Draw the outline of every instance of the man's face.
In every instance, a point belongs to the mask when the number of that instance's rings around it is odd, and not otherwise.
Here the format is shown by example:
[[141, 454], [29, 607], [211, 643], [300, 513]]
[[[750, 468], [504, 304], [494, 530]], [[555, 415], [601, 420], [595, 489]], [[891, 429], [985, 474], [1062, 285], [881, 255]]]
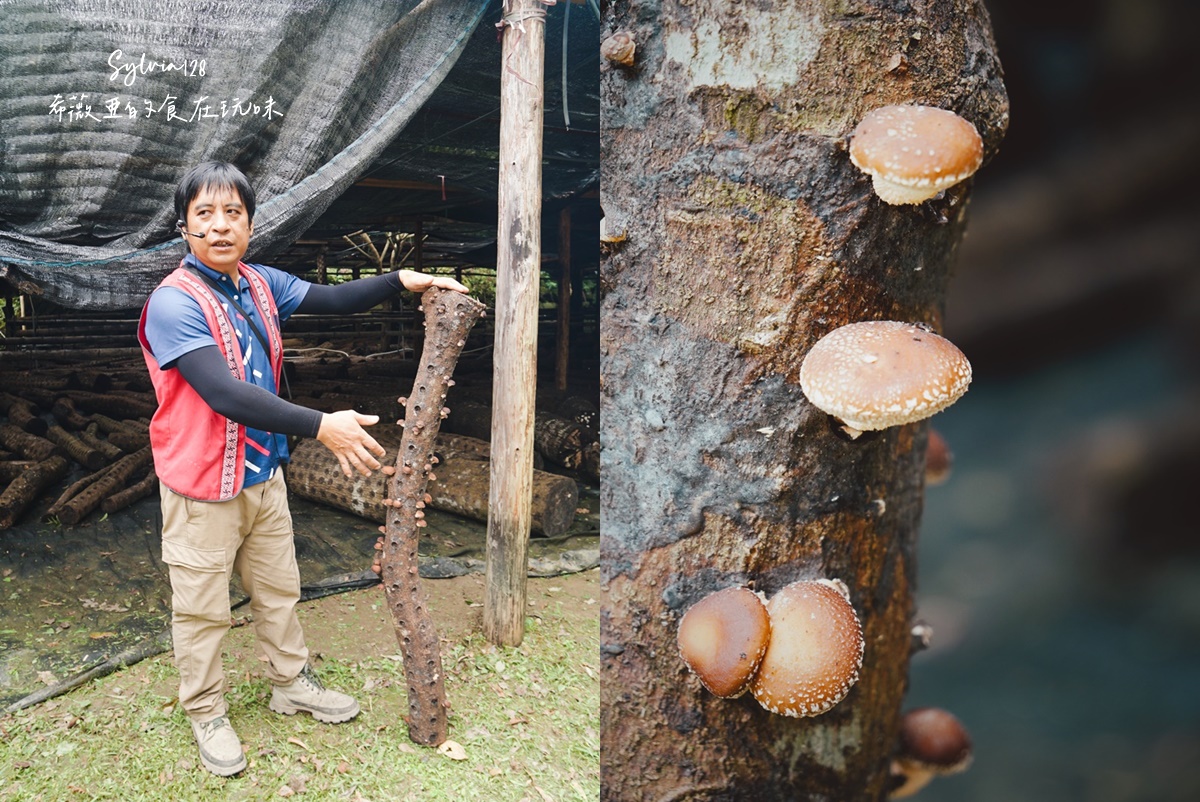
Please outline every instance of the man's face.
[[205, 233], [203, 238], [188, 236], [186, 238], [195, 256], [206, 265], [221, 272], [236, 270], [236, 266], [246, 252], [253, 225], [239, 194], [234, 188], [205, 186], [189, 204], [186, 219], [187, 231], [193, 234]]

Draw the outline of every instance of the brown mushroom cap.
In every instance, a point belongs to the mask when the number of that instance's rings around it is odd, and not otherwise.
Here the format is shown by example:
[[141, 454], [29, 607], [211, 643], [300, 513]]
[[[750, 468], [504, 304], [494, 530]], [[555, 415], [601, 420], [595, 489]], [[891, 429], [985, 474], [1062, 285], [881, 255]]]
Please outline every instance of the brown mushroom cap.
[[849, 600], [845, 585], [838, 581], [817, 580], [796, 582], [783, 588], [768, 603], [773, 635], [765, 656], [751, 684], [751, 692], [763, 707], [775, 713], [794, 717], [815, 716], [826, 712], [844, 698], [857, 679], [863, 658], [864, 644], [860, 622]]
[[867, 321], [840, 327], [822, 337], [805, 356], [800, 372], [801, 388], [811, 403], [845, 423], [852, 437], [864, 431], [882, 429], [924, 419], [950, 406], [966, 391], [971, 379], [971, 366], [960, 350], [947, 340], [919, 326], [891, 321]]
[[629, 31], [619, 31], [604, 40], [601, 44], [601, 55], [612, 62], [628, 67], [634, 64], [636, 52], [636, 43]]
[[719, 697], [730, 698], [743, 694], [766, 652], [771, 633], [771, 625], [766, 608], [757, 594], [744, 587], [733, 587], [712, 593], [692, 606], [681, 619], [677, 635], [677, 642], [681, 657], [708, 690]]
[[926, 707], [910, 710], [903, 714], [900, 725], [900, 747], [898, 759], [918, 765], [940, 774], [947, 774], [962, 771], [969, 765], [972, 755], [972, 743], [969, 735], [959, 720], [950, 713], [940, 708]]
[[930, 428], [928, 434], [926, 457], [925, 477], [926, 485], [932, 486], [942, 484], [950, 477], [953, 461], [953, 455], [945, 439], [936, 429]]
[[890, 204], [910, 204], [919, 203], [966, 179], [978, 169], [983, 159], [983, 143], [974, 125], [950, 111], [921, 105], [896, 105], [878, 108], [868, 113], [855, 129], [850, 146], [850, 157], [853, 164], [873, 178], [874, 188], [881, 199]]

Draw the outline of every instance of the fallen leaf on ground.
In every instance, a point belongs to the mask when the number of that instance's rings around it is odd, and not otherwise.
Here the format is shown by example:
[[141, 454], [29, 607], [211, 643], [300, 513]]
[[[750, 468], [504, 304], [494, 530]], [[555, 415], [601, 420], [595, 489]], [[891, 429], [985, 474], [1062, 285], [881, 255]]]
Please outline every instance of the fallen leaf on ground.
[[418, 754], [417, 750], [413, 747], [405, 743], [402, 743], [397, 747], [400, 752], [407, 754]]
[[37, 674], [38, 680], [49, 686], [55, 685], [58, 681], [55, 675], [49, 671], [39, 671]]
[[290, 786], [285, 784], [280, 787], [277, 791], [277, 795], [284, 797], [288, 797], [292, 796], [296, 793]]
[[300, 739], [293, 736], [287, 737], [287, 742], [295, 745], [299, 746], [305, 750], [310, 752], [312, 751], [310, 747]]
[[447, 740], [437, 747], [438, 753], [455, 760], [467, 760], [467, 755], [465, 749], [455, 741]]

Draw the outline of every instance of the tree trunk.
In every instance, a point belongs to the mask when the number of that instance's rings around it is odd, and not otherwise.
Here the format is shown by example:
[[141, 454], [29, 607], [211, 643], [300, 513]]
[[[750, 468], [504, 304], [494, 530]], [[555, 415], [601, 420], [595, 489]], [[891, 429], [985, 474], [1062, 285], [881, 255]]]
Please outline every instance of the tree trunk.
[[537, 343], [537, 316], [541, 253], [542, 153], [545, 8], [541, 0], [507, 0], [501, 29], [503, 38], [500, 71], [501, 113], [499, 138], [496, 306], [492, 408], [504, 413], [494, 420], [489, 440], [493, 449], [484, 607], [484, 635], [496, 645], [519, 645], [523, 639], [526, 610], [527, 544], [530, 530]]
[[454, 366], [472, 326], [485, 310], [481, 303], [458, 293], [433, 287], [422, 294], [426, 330], [422, 358], [410, 396], [400, 402], [405, 406], [404, 431], [389, 492], [391, 503], [387, 516], [381, 575], [405, 668], [409, 714], [407, 718], [409, 738], [418, 744], [436, 746], [445, 741], [448, 734], [447, 706], [438, 637], [420, 581], [418, 559], [419, 528], [424, 526], [423, 500], [428, 482], [434, 481], [436, 474], [432, 473], [434, 443], [441, 421], [448, 413], [442, 405], [451, 384]]
[[[602, 767], [607, 800], [883, 800], [909, 660], [926, 424], [907, 425], [849, 442], [806, 400], [797, 384], [800, 360], [817, 338], [840, 325], [869, 318], [921, 322], [939, 329], [952, 258], [965, 226], [966, 185], [918, 206], [885, 206], [847, 156], [846, 138], [866, 111], [892, 103], [916, 102], [952, 109], [978, 126], [990, 156], [1007, 124], [1007, 104], [985, 10], [980, 1], [733, 3], [710, 0], [610, 4], [602, 37], [626, 30], [638, 44], [634, 65], [602, 67], [602, 184], [608, 254], [602, 266], [603, 567], [607, 602], [601, 617]], [[772, 715], [748, 695], [727, 701], [708, 694], [681, 661], [674, 641], [679, 619], [695, 601], [720, 588], [745, 584], [770, 595], [794, 580], [823, 577], [845, 581], [865, 632], [866, 652], [858, 683], [840, 704], [817, 718]]]

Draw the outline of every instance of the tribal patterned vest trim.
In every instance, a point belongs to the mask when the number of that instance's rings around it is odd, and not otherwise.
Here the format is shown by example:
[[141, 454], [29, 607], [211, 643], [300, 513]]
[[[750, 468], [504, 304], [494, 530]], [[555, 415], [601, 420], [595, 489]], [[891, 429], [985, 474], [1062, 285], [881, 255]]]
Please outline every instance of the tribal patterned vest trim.
[[[151, 444], [157, 477], [166, 487], [183, 496], [204, 501], [222, 501], [232, 499], [242, 490], [245, 471], [245, 427], [213, 411], [175, 369], [161, 370], [145, 336], [146, 311], [144, 307], [139, 324], [138, 335], [159, 405], [150, 425]], [[214, 339], [234, 377], [241, 381], [245, 378], [241, 351], [232, 322], [217, 295], [204, 281], [182, 266], [166, 277], [160, 286], [171, 286], [184, 291], [198, 302]], [[250, 286], [252, 299], [260, 319], [266, 321], [272, 369], [278, 388], [282, 370], [282, 341], [275, 301], [265, 280], [249, 266], [239, 263], [239, 270]]]

